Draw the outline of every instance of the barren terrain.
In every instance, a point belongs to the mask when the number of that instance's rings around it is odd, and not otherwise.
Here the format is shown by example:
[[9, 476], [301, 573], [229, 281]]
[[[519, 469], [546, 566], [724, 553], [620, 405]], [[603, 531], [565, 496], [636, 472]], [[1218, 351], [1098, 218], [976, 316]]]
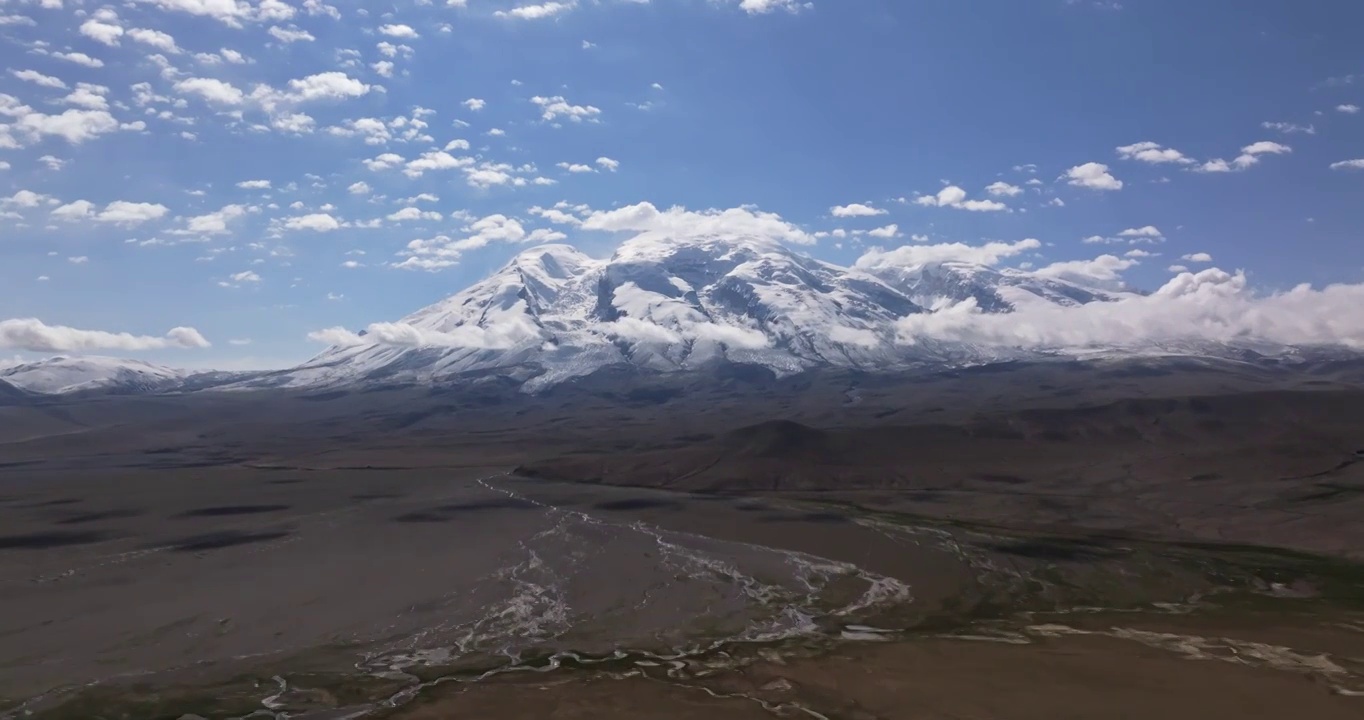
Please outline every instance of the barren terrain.
[[13, 399], [0, 413], [0, 716], [143, 718], [218, 717], [961, 717], [1140, 717], [1358, 717], [1364, 678], [1364, 398], [1360, 369], [1349, 363], [1285, 370], [1150, 363], [1060, 363], [904, 378], [736, 376], [705, 385], [674, 377], [629, 383], [605, 376], [530, 398], [490, 384], [474, 390], [391, 389], [368, 392]]

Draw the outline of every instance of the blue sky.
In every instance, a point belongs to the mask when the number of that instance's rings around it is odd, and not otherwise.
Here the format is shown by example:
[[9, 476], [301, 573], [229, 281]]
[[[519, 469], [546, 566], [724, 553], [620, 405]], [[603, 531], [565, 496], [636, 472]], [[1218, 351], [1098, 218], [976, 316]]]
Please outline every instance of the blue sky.
[[132, 355], [180, 366], [256, 367], [290, 365], [318, 351], [311, 330], [392, 320], [461, 289], [538, 240], [565, 241], [603, 255], [629, 234], [605, 232], [592, 215], [640, 203], [698, 211], [744, 207], [777, 215], [809, 254], [848, 265], [873, 247], [1040, 240], [1042, 245], [998, 260], [1032, 267], [1101, 257], [1131, 285], [1156, 289], [1184, 268], [1245, 269], [1260, 292], [1364, 281], [1364, 160], [1364, 79], [1357, 35], [1364, 13], [1360, 3], [1263, 0], [917, 0], [813, 0], [604, 0], [351, 3], [295, 0], [140, 0], [111, 4], [65, 0], [0, 0], [0, 298], [0, 357], [30, 357], [70, 350]]

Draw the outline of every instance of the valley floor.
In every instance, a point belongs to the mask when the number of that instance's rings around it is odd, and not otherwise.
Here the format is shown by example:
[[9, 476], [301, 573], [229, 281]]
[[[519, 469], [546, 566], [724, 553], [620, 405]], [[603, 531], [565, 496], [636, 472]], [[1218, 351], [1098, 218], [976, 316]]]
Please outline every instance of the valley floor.
[[[1352, 390], [1143, 400], [950, 416], [865, 389], [843, 425], [830, 424], [818, 401], [706, 407], [697, 400], [594, 407], [566, 423], [563, 405], [464, 405], [323, 398], [272, 399], [268, 413], [249, 399], [139, 399], [1, 409], [0, 440], [0, 718], [524, 718], [1358, 717], [1364, 710], [1364, 568], [1358, 557], [1360, 406]], [[918, 423], [869, 422], [897, 404]], [[746, 421], [777, 414], [807, 423]]]

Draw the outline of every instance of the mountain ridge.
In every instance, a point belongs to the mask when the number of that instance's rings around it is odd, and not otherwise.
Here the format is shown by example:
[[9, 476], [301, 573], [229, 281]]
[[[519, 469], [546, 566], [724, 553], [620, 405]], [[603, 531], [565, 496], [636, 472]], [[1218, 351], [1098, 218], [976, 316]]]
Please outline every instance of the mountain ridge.
[[1317, 351], [1245, 339], [1231, 343], [1206, 340], [1134, 341], [1122, 346], [1029, 347], [956, 341], [926, 334], [902, 338], [903, 322], [966, 309], [984, 316], [1006, 316], [1023, 308], [1072, 309], [1148, 296], [1109, 277], [1086, 277], [1079, 271], [1047, 273], [947, 258], [921, 258], [910, 245], [890, 252], [869, 252], [850, 267], [817, 260], [770, 238], [717, 236], [676, 239], [644, 235], [625, 242], [609, 257], [596, 259], [565, 243], [527, 248], [485, 279], [393, 322], [374, 323], [358, 333], [335, 327], [311, 335], [330, 347], [293, 368], [247, 373], [195, 373], [133, 361], [61, 358], [0, 371], [0, 377], [29, 392], [66, 393], [93, 390], [132, 392], [283, 389], [316, 390], [371, 385], [465, 385], [497, 379], [532, 394], [612, 367], [639, 373], [713, 372], [719, 366], [752, 366], [781, 377], [823, 367], [868, 373], [894, 373], [988, 365], [999, 362], [1076, 358], [1189, 356], [1248, 362], [1294, 358]]

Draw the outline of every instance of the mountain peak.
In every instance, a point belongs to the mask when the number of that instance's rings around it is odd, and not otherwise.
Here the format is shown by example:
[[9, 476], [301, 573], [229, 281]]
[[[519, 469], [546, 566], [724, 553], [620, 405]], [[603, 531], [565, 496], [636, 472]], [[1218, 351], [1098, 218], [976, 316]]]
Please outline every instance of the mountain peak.
[[[396, 323], [373, 324], [361, 343], [334, 347], [281, 378], [286, 385], [337, 384], [367, 379], [406, 382], [444, 382], [494, 373], [521, 378], [529, 391], [612, 366], [630, 366], [651, 372], [691, 370], [722, 363], [760, 365], [780, 375], [824, 366], [887, 372], [962, 357], [963, 349], [918, 342], [912, 351], [896, 341], [899, 320], [970, 299], [983, 312], [1010, 312], [1018, 300], [1067, 304], [1106, 301], [1113, 297], [1076, 284], [1019, 271], [1004, 274], [984, 264], [939, 257], [914, 265], [912, 253], [886, 254], [886, 261], [849, 268], [810, 258], [789, 246], [761, 236], [691, 233], [679, 238], [653, 231], [624, 242], [609, 259], [595, 259], [566, 244], [543, 245], [524, 250], [493, 275]], [[966, 354], [978, 361], [1009, 351], [969, 349]]]

